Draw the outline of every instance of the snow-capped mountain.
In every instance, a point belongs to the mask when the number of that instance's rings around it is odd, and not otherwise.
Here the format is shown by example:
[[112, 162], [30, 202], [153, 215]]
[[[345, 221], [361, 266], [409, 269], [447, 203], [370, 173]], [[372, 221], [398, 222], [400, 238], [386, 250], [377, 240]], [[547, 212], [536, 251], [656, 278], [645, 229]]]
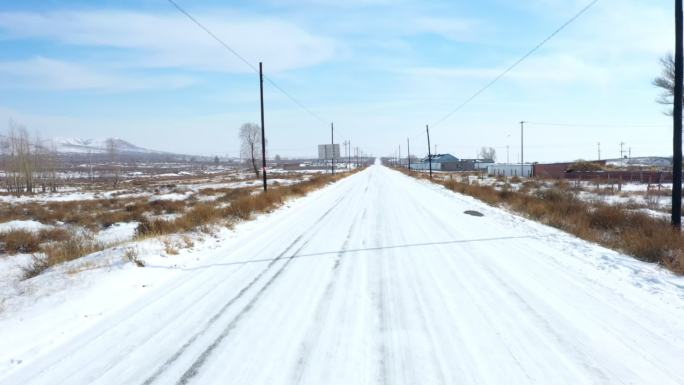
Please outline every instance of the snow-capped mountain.
[[[64, 138], [59, 137], [52, 139], [59, 153], [91, 153], [95, 154], [108, 152], [108, 143], [109, 139], [96, 140], [94, 139]], [[153, 154], [163, 154], [164, 152], [149, 149], [137, 146], [119, 138], [112, 138], [111, 140], [117, 152], [122, 153]]]

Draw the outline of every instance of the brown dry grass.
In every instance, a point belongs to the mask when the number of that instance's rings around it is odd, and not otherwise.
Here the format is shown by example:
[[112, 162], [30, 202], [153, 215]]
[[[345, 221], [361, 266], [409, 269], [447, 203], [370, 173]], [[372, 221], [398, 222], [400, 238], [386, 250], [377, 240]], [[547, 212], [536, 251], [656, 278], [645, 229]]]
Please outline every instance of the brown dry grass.
[[30, 253], [38, 251], [40, 241], [37, 235], [32, 231], [16, 229], [18, 230], [11, 230], [0, 234], [0, 238], [4, 245], [4, 252], [10, 255], [20, 253]]
[[[137, 221], [136, 236], [140, 238], [187, 232], [197, 230], [210, 232], [210, 225], [221, 223], [230, 225], [236, 221], [250, 219], [255, 213], [269, 212], [282, 205], [288, 198], [304, 195], [329, 183], [350, 175], [350, 173], [341, 173], [334, 175], [317, 175], [304, 182], [287, 186], [272, 186], [267, 193], [256, 193], [253, 188], [217, 189], [206, 191], [207, 195], [220, 195], [216, 201], [199, 202], [195, 199], [176, 201], [133, 198], [117, 198], [80, 201], [18, 204], [0, 208], [0, 221], [19, 219], [32, 219], [47, 224], [62, 222], [94, 230], [105, 228], [115, 223]], [[57, 264], [73, 260], [103, 249], [104, 245], [80, 235], [75, 235], [58, 227], [35, 233], [20, 230], [3, 233], [0, 239], [5, 249], [14, 253], [18, 252], [35, 253], [33, 260], [24, 270], [24, 278], [30, 278]], [[180, 247], [193, 248], [192, 238], [184, 237], [181, 242], [169, 243], [165, 248], [168, 254], [177, 254]], [[179, 214], [177, 218], [172, 220], [150, 219], [148, 215]]]
[[[186, 212], [174, 220], [150, 219], [142, 218], [136, 230], [137, 237], [147, 237], [186, 232], [198, 229], [207, 231], [207, 226], [221, 222], [229, 224], [239, 220], [249, 220], [254, 214], [269, 212], [282, 205], [288, 198], [302, 196], [329, 183], [350, 175], [350, 173], [339, 173], [335, 175], [317, 175], [312, 177], [307, 181], [287, 186], [273, 186], [266, 192], [253, 194], [251, 189], [233, 189], [212, 191], [212, 194], [224, 194], [214, 202], [197, 203]], [[227, 207], [218, 208], [218, 206], [225, 203], [230, 203]]]
[[104, 246], [101, 244], [83, 236], [75, 236], [61, 242], [50, 243], [41, 247], [42, 254], [34, 255], [30, 264], [24, 267], [24, 279], [28, 279], [37, 276], [50, 267], [61, 263], [77, 259], [92, 253], [103, 250]]
[[48, 242], [55, 242], [64, 241], [70, 238], [70, 234], [66, 230], [59, 228], [49, 228], [36, 232], [20, 229], [7, 231], [0, 234], [0, 238], [1, 242], [4, 246], [0, 251], [11, 255], [19, 253], [33, 253], [39, 251], [41, 244]]
[[[570, 191], [571, 187], [566, 181], [558, 181], [553, 188], [539, 190], [525, 189], [520, 191], [498, 190], [492, 187], [458, 182], [454, 180], [432, 180], [453, 191], [474, 197], [494, 206], [505, 207], [546, 224], [563, 230], [579, 237], [628, 254], [640, 260], [657, 263], [678, 274], [684, 274], [684, 237], [681, 231], [673, 229], [668, 221], [652, 217], [647, 214], [631, 210], [627, 206], [611, 205], [600, 202], [588, 202], [580, 200]], [[426, 179], [424, 174], [410, 173], [416, 177]]]

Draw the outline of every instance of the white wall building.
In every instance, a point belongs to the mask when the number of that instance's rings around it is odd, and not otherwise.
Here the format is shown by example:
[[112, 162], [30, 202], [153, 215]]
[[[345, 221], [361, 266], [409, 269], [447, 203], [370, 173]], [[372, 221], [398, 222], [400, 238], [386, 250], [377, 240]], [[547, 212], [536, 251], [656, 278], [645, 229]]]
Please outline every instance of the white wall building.
[[522, 166], [519, 164], [492, 164], [487, 166], [487, 171], [488, 175], [497, 176], [516, 176], [531, 177], [533, 173], [533, 164], [523, 164]]

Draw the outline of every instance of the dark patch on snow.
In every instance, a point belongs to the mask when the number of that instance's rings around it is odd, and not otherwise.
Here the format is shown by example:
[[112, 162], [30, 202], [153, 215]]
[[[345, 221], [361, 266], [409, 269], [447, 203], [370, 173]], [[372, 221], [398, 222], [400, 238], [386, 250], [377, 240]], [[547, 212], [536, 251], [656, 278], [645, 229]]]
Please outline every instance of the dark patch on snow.
[[464, 211], [464, 213], [469, 215], [478, 217], [482, 217], [485, 215], [481, 213], [481, 212], [473, 210], [468, 210]]

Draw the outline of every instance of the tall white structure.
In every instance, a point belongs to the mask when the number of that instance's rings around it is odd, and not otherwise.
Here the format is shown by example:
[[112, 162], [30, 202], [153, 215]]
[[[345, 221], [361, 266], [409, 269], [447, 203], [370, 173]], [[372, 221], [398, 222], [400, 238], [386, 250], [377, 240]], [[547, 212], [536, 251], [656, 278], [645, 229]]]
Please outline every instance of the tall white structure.
[[340, 144], [322, 144], [318, 146], [318, 160], [330, 160], [334, 156], [335, 159], [340, 159]]

